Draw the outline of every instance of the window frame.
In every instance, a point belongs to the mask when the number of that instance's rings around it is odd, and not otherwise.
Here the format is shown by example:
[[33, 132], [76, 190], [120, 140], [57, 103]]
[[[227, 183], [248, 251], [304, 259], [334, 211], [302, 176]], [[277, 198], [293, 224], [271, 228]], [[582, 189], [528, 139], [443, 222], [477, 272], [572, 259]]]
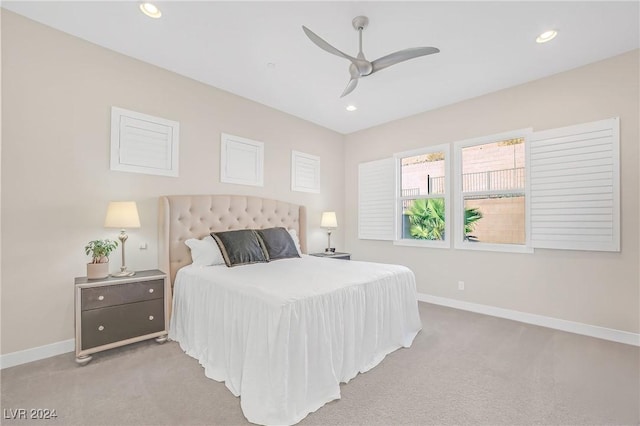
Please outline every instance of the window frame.
[[[453, 191], [454, 203], [454, 248], [458, 249], [488, 251], [520, 253], [533, 253], [530, 237], [530, 171], [529, 140], [533, 132], [533, 128], [525, 128], [454, 142], [454, 168], [455, 172], [453, 177], [454, 185]], [[525, 185], [522, 191], [525, 198], [525, 216], [524, 220], [525, 230], [525, 244], [486, 243], [465, 241], [464, 236], [464, 196], [470, 193], [465, 194], [462, 187], [463, 179], [462, 150], [469, 147], [497, 142], [517, 138], [524, 138], [525, 150]], [[512, 194], [516, 191], [506, 190], [497, 190], [495, 191], [474, 191], [473, 195], [492, 194]]]
[[[450, 186], [451, 162], [451, 151], [450, 144], [446, 143], [402, 152], [394, 154], [395, 168], [395, 186], [396, 190], [394, 202], [395, 206], [396, 227], [394, 245], [403, 246], [435, 248], [451, 248], [451, 194]], [[445, 210], [445, 236], [444, 240], [425, 240], [402, 238], [403, 226], [402, 219], [403, 213], [402, 202], [408, 199], [412, 200], [417, 199], [428, 199], [431, 198], [444, 198]], [[413, 196], [402, 196], [402, 159], [409, 157], [440, 152], [444, 153], [444, 194], [425, 194]]]

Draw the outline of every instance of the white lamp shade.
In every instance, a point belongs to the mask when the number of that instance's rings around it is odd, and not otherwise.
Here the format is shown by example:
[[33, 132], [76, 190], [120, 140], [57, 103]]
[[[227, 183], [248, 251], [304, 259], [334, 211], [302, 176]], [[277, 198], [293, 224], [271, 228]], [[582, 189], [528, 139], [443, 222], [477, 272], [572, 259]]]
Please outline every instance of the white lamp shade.
[[122, 202], [110, 202], [108, 208], [104, 224], [104, 227], [109, 228], [139, 228], [140, 224], [138, 212], [136, 203], [132, 201], [126, 201]]
[[323, 211], [321, 220], [321, 224], [320, 226], [324, 228], [337, 228], [337, 222], [336, 213], [334, 212], [324, 212]]

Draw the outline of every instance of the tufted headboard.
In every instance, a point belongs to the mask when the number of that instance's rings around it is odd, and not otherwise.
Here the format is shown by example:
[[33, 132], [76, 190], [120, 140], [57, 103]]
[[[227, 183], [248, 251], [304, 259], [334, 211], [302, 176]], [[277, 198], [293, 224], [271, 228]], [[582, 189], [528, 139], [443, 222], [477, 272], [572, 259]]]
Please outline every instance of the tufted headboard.
[[169, 274], [170, 282], [172, 288], [177, 271], [182, 267], [191, 263], [191, 255], [184, 241], [190, 238], [201, 238], [212, 232], [242, 229], [258, 229], [282, 226], [288, 229], [295, 229], [298, 233], [302, 252], [306, 254], [306, 207], [280, 201], [249, 196], [233, 195], [176, 195], [159, 197], [159, 244], [158, 249], [159, 269]]

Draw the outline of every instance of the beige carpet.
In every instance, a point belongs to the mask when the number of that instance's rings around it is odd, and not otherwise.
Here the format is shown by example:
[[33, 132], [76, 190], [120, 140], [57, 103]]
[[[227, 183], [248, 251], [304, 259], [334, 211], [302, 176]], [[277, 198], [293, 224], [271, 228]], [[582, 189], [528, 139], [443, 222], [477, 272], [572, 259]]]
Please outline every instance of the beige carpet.
[[[302, 421], [300, 425], [447, 425], [452, 424], [527, 425], [640, 424], [640, 352], [638, 348], [428, 304], [419, 303], [424, 328], [410, 349], [401, 349], [389, 355], [379, 366], [341, 386], [342, 399], [329, 403]], [[197, 361], [184, 354], [175, 342], [160, 345], [149, 341], [99, 354], [85, 367], [76, 366], [72, 353], [3, 370], [1, 374], [2, 424], [75, 425], [246, 425], [238, 400], [222, 384], [206, 378]], [[8, 409], [56, 409], [58, 417], [54, 420], [8, 420]]]

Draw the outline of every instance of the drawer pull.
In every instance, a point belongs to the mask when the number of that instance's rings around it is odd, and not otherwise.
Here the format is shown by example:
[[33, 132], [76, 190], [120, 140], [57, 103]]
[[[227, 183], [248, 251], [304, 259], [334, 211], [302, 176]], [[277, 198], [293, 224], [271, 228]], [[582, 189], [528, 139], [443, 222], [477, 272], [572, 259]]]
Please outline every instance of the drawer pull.
[[153, 293], [154, 291], [153, 287], [152, 289], [151, 287], [149, 290], [149, 293]]
[[104, 300], [104, 296], [102, 295], [101, 294], [98, 298], [99, 302], [100, 301]]
[[150, 315], [149, 318], [150, 321], [154, 319], [154, 316]]
[[98, 328], [99, 331], [103, 331], [104, 330], [104, 326], [100, 325]]

